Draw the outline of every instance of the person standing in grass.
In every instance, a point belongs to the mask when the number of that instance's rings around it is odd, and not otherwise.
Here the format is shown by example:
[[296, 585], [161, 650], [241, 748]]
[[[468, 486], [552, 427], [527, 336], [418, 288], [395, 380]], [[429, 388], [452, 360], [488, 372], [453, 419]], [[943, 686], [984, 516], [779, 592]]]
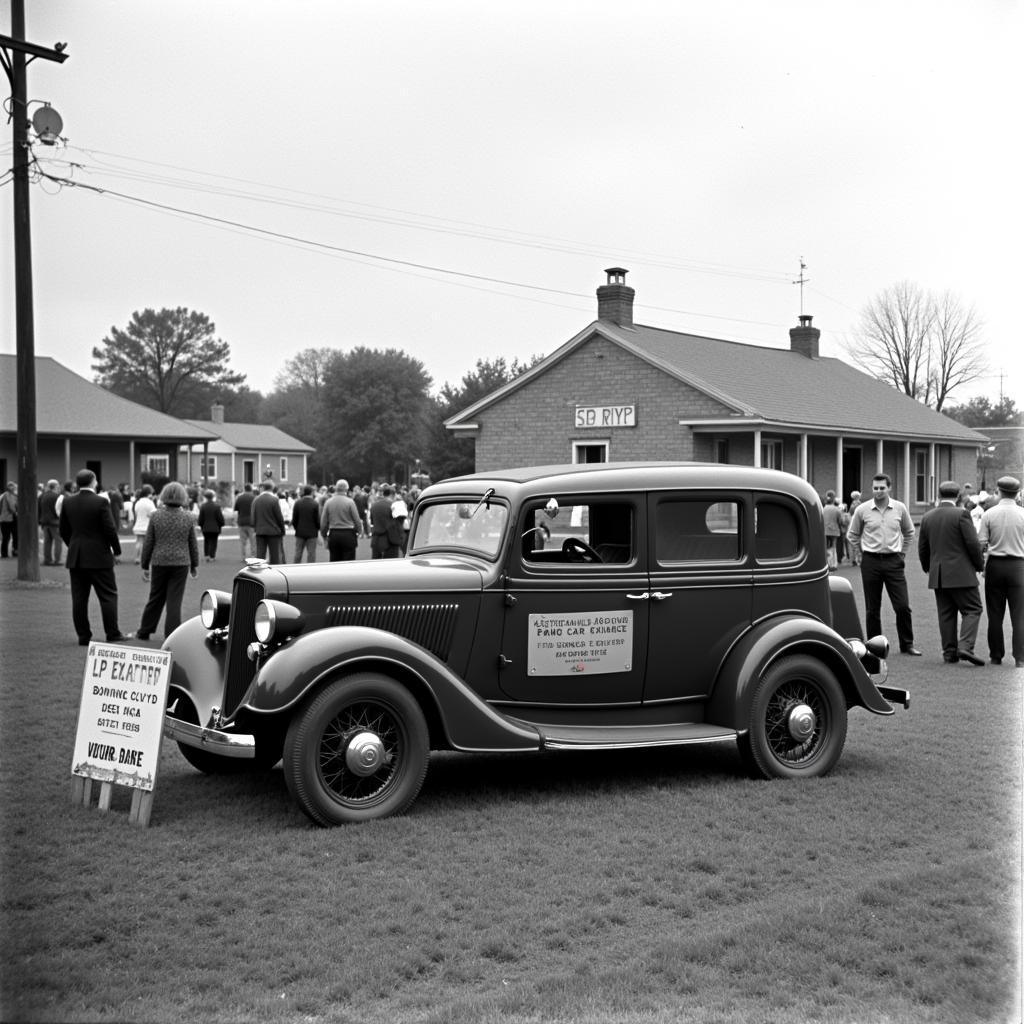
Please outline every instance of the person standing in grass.
[[196, 578], [199, 558], [193, 518], [189, 509], [189, 496], [183, 485], [177, 482], [169, 482], [160, 494], [161, 507], [149, 517], [147, 531], [142, 547], [141, 562], [143, 579], [150, 582], [150, 595], [143, 611], [137, 637], [146, 641], [156, 630], [165, 607], [164, 636], [168, 636], [181, 624], [181, 609], [187, 575]]
[[199, 508], [197, 522], [204, 539], [204, 556], [207, 562], [215, 561], [219, 537], [225, 523], [222, 509], [215, 499], [215, 492], [207, 489], [204, 493], [204, 502]]
[[[961, 489], [956, 481], [944, 481], [939, 485], [940, 505], [924, 514], [919, 529], [918, 550], [921, 567], [929, 576], [928, 587], [934, 591], [938, 615], [939, 631], [944, 661], [948, 663], [963, 661], [976, 666], [985, 664], [974, 652], [982, 610], [977, 574], [983, 570], [984, 562], [978, 536], [968, 511], [956, 503]], [[958, 614], [961, 620], [958, 638]]]
[[915, 539], [915, 529], [907, 507], [890, 496], [891, 478], [885, 474], [876, 474], [872, 481], [873, 500], [862, 502], [853, 512], [847, 537], [853, 555], [860, 558], [867, 634], [870, 638], [881, 633], [881, 611], [883, 586], [888, 594], [894, 610], [900, 652], [912, 656], [921, 656], [921, 651], [914, 646], [912, 615], [905, 572], [905, 555]]
[[234, 506], [241, 550], [241, 557], [243, 562], [248, 557], [256, 557], [256, 547], [255, 532], [252, 517], [252, 506], [256, 496], [251, 483], [245, 483], [243, 492], [236, 497]]
[[306, 484], [301, 489], [301, 494], [292, 507], [291, 516], [295, 537], [293, 562], [300, 563], [305, 552], [307, 562], [316, 562], [318, 538], [320, 523], [320, 507], [313, 494], [313, 486]]
[[115, 642], [131, 638], [121, 633], [118, 624], [118, 592], [114, 568], [115, 560], [121, 553], [120, 543], [108, 500], [98, 494], [96, 476], [90, 469], [82, 469], [76, 476], [77, 493], [67, 497], [61, 504], [59, 529], [62, 538], [68, 549], [66, 563], [70, 576], [73, 622], [80, 646], [88, 646], [92, 636], [88, 608], [90, 592], [96, 591], [107, 642]]
[[999, 502], [983, 512], [979, 528], [979, 539], [986, 552], [985, 579], [985, 598], [988, 620], [987, 640], [992, 663], [1000, 664], [1005, 653], [1005, 641], [1003, 635], [1003, 621], [1008, 605], [1010, 614], [1012, 651], [1016, 668], [1024, 668], [1024, 510], [1015, 502], [1022, 485], [1017, 478], [1007, 475], [997, 481]]
[[156, 505], [152, 498], [153, 488], [150, 484], [144, 484], [132, 507], [133, 524], [132, 530], [136, 545], [134, 563], [140, 565], [142, 548], [148, 527], [149, 518], [156, 510]]

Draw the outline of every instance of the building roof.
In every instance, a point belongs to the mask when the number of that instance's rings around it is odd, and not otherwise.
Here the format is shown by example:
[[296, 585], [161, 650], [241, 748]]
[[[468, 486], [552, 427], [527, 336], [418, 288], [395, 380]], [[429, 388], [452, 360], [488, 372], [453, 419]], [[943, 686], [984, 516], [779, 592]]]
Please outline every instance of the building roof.
[[[557, 350], [517, 378], [446, 421], [451, 428], [469, 427], [473, 416], [525, 384], [593, 338], [599, 335], [727, 406], [737, 424], [850, 434], [857, 433], [965, 444], [981, 444], [986, 436], [933, 410], [836, 358], [812, 358], [790, 349], [769, 348], [639, 325], [623, 327], [610, 321], [598, 319]], [[699, 426], [700, 418], [686, 419], [688, 425]]]
[[[36, 429], [38, 435], [79, 436], [95, 438], [200, 443], [216, 438], [210, 427], [176, 418], [121, 397], [83, 378], [50, 357], [35, 357], [36, 392]], [[0, 352], [0, 433], [17, 433], [17, 356]]]
[[237, 451], [281, 452], [312, 453], [315, 449], [274, 426], [257, 424], [221, 422], [202, 420], [187, 420], [188, 424], [214, 433], [226, 444]]

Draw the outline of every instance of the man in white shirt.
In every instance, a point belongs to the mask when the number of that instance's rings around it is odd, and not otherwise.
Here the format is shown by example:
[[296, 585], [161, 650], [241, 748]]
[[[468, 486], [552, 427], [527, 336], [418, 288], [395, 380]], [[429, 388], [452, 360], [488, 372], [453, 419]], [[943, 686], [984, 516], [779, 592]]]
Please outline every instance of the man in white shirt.
[[847, 535], [853, 558], [860, 558], [867, 636], [872, 637], [881, 633], [881, 604], [883, 585], [894, 608], [900, 652], [908, 655], [920, 656], [922, 652], [914, 646], [913, 624], [905, 573], [905, 555], [914, 543], [915, 529], [906, 506], [890, 496], [891, 480], [887, 474], [877, 474], [872, 481], [873, 500], [864, 502], [855, 509]]
[[1003, 634], [1003, 618], [1009, 605], [1013, 655], [1016, 668], [1024, 668], [1024, 510], [1015, 502], [1022, 483], [1012, 476], [1003, 476], [997, 482], [999, 501], [982, 514], [979, 530], [979, 540], [986, 552], [985, 597], [988, 622], [987, 635], [990, 657], [993, 664], [1000, 664], [1005, 654], [1005, 642]]

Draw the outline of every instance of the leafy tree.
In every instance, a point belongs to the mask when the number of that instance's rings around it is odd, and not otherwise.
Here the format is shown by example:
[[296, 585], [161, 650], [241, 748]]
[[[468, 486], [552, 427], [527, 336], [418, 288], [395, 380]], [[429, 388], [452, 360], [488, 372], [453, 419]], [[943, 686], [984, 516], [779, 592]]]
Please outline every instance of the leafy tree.
[[112, 392], [165, 413], [183, 418], [207, 418], [213, 400], [244, 382], [246, 376], [229, 370], [230, 346], [214, 336], [216, 327], [205, 314], [181, 308], [135, 311], [125, 331], [112, 326], [111, 333], [92, 352], [95, 381]]
[[1018, 426], [1024, 424], [1024, 412], [1017, 409], [1014, 400], [1004, 395], [995, 405], [986, 397], [976, 397], [964, 404], [950, 406], [943, 410], [947, 416], [969, 427]]
[[420, 361], [396, 349], [378, 350], [360, 346], [332, 361], [325, 369], [322, 390], [323, 409], [330, 414], [323, 417], [325, 450], [322, 454], [349, 477], [363, 480], [404, 478], [404, 467], [421, 457], [427, 441], [431, 378]]
[[471, 472], [475, 469], [475, 440], [470, 437], [458, 436], [444, 427], [444, 421], [517, 377], [539, 361], [543, 357], [534, 355], [528, 363], [521, 363], [516, 358], [509, 364], [502, 356], [492, 360], [478, 359], [474, 370], [464, 375], [459, 386], [454, 386], [446, 382], [434, 402], [427, 470], [434, 481]]
[[284, 367], [275, 377], [275, 389], [264, 400], [261, 421], [274, 424], [280, 429], [315, 448], [308, 461], [308, 474], [311, 482], [333, 482], [338, 476], [342, 467], [331, 455], [327, 434], [330, 418], [324, 404], [324, 383], [329, 367], [344, 356], [336, 349], [323, 347], [302, 350], [286, 362]]
[[986, 369], [981, 335], [983, 324], [973, 308], [965, 308], [957, 297], [948, 291], [936, 296], [909, 282], [901, 282], [883, 291], [862, 312], [856, 341], [847, 346], [848, 353], [869, 372], [904, 393], [940, 411], [953, 390], [979, 378]]

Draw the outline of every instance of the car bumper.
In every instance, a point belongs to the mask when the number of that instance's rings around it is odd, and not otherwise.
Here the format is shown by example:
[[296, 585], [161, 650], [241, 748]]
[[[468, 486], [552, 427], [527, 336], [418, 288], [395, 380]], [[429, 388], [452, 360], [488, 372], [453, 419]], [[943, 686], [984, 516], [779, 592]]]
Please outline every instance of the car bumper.
[[256, 753], [256, 744], [254, 735], [239, 734], [203, 727], [174, 718], [170, 716], [165, 716], [164, 725], [164, 736], [189, 746], [205, 749], [220, 756], [238, 758], [254, 758]]

